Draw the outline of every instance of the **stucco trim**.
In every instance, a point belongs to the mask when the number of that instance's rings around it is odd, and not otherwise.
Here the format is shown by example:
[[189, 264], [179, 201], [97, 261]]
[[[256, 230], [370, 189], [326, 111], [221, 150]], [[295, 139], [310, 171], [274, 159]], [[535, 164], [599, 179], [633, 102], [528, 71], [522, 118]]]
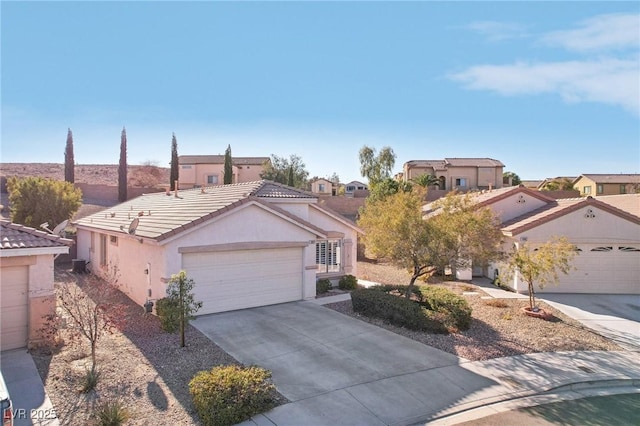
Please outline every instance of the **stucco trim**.
[[338, 213], [337, 213], [325, 206], [321, 206], [317, 204], [309, 204], [310, 207], [315, 209], [325, 214], [343, 224], [348, 226], [360, 234], [364, 234], [365, 232], [355, 224], [351, 221], [343, 217]]
[[0, 258], [16, 257], [23, 256], [53, 255], [58, 254], [69, 254], [69, 246], [61, 246], [59, 247], [48, 247], [32, 248], [4, 249], [0, 251]]
[[178, 247], [178, 252], [182, 254], [193, 253], [219, 252], [243, 250], [254, 250], [269, 249], [306, 247], [310, 244], [308, 242], [290, 241], [280, 242], [279, 240], [275, 242], [249, 242], [229, 243], [209, 245], [182, 247]]

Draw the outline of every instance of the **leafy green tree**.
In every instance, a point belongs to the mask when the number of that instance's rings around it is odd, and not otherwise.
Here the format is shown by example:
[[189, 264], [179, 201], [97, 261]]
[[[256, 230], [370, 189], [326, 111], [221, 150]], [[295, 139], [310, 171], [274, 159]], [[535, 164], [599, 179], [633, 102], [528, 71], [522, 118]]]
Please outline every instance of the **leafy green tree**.
[[233, 183], [233, 169], [231, 148], [229, 144], [225, 152], [224, 165], [224, 173], [223, 181], [225, 185]]
[[126, 130], [124, 127], [121, 134], [120, 157], [118, 172], [118, 201], [123, 202], [127, 200], [127, 184], [128, 186], [127, 177], [127, 143]]
[[74, 169], [75, 165], [74, 158], [73, 141], [73, 137], [71, 129], [69, 128], [66, 142], [65, 153], [65, 181], [70, 183], [74, 183], [75, 177]]
[[575, 246], [569, 242], [566, 237], [554, 237], [549, 241], [534, 248], [525, 242], [514, 246], [513, 250], [508, 260], [506, 275], [507, 279], [512, 279], [515, 274], [519, 274], [528, 286], [530, 310], [535, 308], [535, 296], [534, 285], [536, 282], [541, 290], [549, 283], [557, 283], [559, 276], [559, 271], [566, 275], [572, 268], [571, 263], [577, 253]]
[[490, 208], [486, 207], [478, 208], [475, 204], [471, 194], [459, 194], [453, 192], [434, 203], [435, 212], [427, 217], [437, 236], [437, 241], [432, 241], [434, 251], [432, 259], [440, 270], [448, 266], [452, 269], [454, 275], [459, 268], [471, 268], [472, 264], [485, 265], [500, 258], [500, 252], [502, 237], [499, 220]]
[[417, 185], [422, 187], [427, 188], [431, 186], [438, 185], [440, 184], [440, 180], [434, 175], [426, 174], [427, 173], [420, 175], [413, 179], [412, 180], [413, 183]]
[[305, 189], [308, 185], [307, 179], [308, 177], [308, 172], [304, 163], [298, 155], [292, 154], [288, 159], [271, 154], [271, 160], [263, 163], [263, 170], [260, 175], [262, 179], [270, 180], [284, 184], [288, 184], [289, 180], [290, 170], [291, 168], [293, 175], [293, 185], [289, 185], [295, 187]]
[[371, 189], [384, 179], [391, 177], [391, 173], [395, 163], [396, 155], [391, 147], [385, 146], [376, 155], [376, 149], [365, 145], [359, 150], [359, 158], [361, 166], [360, 171], [362, 176], [367, 178]]
[[508, 183], [509, 178], [511, 178], [511, 182], [512, 186], [517, 186], [521, 184], [521, 180], [520, 177], [514, 172], [508, 171], [503, 173], [503, 183]]
[[328, 180], [337, 185], [340, 183], [340, 179], [338, 174], [335, 172], [334, 171], [331, 175], [327, 176], [327, 180]]
[[404, 192], [408, 192], [412, 191], [412, 186], [411, 182], [399, 182], [392, 178], [385, 178], [379, 182], [371, 190], [368, 198], [372, 200], [378, 200], [397, 193], [401, 191]]
[[406, 192], [402, 191], [380, 198], [367, 199], [358, 222], [365, 232], [363, 238], [366, 250], [377, 258], [385, 259], [399, 267], [409, 270], [412, 275], [406, 293], [409, 298], [416, 279], [422, 276], [427, 276], [449, 265], [454, 271], [460, 267], [470, 267], [472, 262], [484, 264], [491, 260], [499, 258], [501, 235], [498, 221], [489, 208], [474, 208], [469, 196], [449, 195], [439, 204], [436, 212], [424, 218], [422, 207], [425, 189], [419, 186], [414, 186], [413, 190]]
[[170, 174], [170, 190], [175, 190], [175, 182], [179, 180], [179, 160], [178, 155], [177, 140], [174, 132], [172, 135], [171, 151]]
[[429, 223], [423, 219], [421, 208], [424, 191], [417, 187], [416, 190], [408, 192], [399, 191], [386, 197], [366, 200], [365, 205], [360, 214], [358, 225], [364, 230], [363, 241], [367, 251], [377, 258], [385, 259], [399, 267], [409, 270], [412, 275], [405, 295], [409, 297], [417, 278], [434, 272], [432, 257], [433, 253], [431, 243], [433, 229]]
[[177, 274], [172, 275], [168, 284], [167, 291], [167, 298], [175, 302], [171, 305], [178, 309], [177, 316], [179, 319], [179, 323], [181, 339], [181, 347], [185, 347], [185, 328], [189, 321], [195, 318], [194, 314], [202, 307], [202, 301], [195, 301], [195, 297], [192, 291], [195, 285], [194, 280], [187, 277], [186, 271], [182, 270]]
[[36, 228], [47, 221], [51, 229], [65, 220], [71, 219], [81, 206], [82, 198], [82, 192], [71, 183], [38, 177], [28, 177], [24, 178], [10, 177], [7, 184], [11, 206], [11, 218], [13, 222]]

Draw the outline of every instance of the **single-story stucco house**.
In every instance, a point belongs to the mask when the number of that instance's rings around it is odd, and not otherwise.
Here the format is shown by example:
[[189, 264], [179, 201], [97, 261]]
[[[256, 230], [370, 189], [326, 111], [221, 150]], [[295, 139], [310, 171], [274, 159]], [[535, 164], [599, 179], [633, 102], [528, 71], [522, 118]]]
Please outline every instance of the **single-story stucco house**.
[[[560, 274], [558, 285], [548, 285], [541, 291], [536, 285], [536, 292], [640, 294], [640, 206], [640, 194], [564, 199], [553, 199], [541, 192], [520, 186], [482, 192], [474, 194], [477, 207], [490, 207], [500, 220], [504, 241], [503, 250], [507, 253], [517, 246], [525, 242], [532, 247], [545, 243], [555, 236], [564, 236], [577, 247], [578, 254], [572, 262], [573, 270], [567, 275]], [[471, 279], [472, 275], [482, 275], [494, 278], [501, 264], [488, 265], [474, 265], [473, 270], [460, 271], [460, 279]], [[527, 292], [527, 285], [516, 275], [508, 285], [520, 292]], [[432, 203], [424, 207], [426, 217], [436, 212]]]
[[15, 349], [35, 345], [41, 337], [40, 332], [45, 323], [45, 316], [55, 313], [56, 300], [54, 290], [54, 259], [56, 255], [68, 253], [72, 241], [29, 227], [0, 220], [0, 322], [0, 342], [1, 350]]
[[353, 222], [318, 204], [318, 198], [313, 194], [271, 181], [260, 181], [207, 187], [167, 193], [145, 195], [76, 221], [78, 257], [87, 261], [92, 272], [108, 278], [116, 276], [121, 287], [132, 299], [141, 305], [164, 297], [170, 276], [184, 269], [195, 282], [194, 297], [204, 303], [198, 315], [314, 298], [317, 278], [335, 278], [348, 274], [356, 274], [356, 242], [359, 229]]

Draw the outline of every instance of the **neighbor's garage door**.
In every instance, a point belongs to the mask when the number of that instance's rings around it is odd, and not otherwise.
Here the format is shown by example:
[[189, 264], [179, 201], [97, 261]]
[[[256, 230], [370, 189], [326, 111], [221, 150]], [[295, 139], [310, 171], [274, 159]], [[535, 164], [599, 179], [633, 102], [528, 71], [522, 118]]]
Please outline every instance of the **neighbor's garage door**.
[[207, 253], [183, 253], [183, 269], [187, 270], [187, 275], [195, 281], [194, 292], [196, 299], [203, 302], [203, 307], [198, 311], [199, 315], [294, 301], [302, 299], [302, 248], [290, 248], [228, 251]]
[[560, 285], [556, 286], [552, 284], [547, 285], [542, 292], [585, 293], [640, 294], [640, 246], [636, 246], [616, 244], [617, 245], [579, 245], [580, 251], [571, 264], [576, 268], [567, 275], [559, 274]]
[[0, 342], [1, 350], [6, 350], [24, 347], [27, 345], [28, 331], [28, 266], [16, 266], [14, 267], [5, 267], [0, 270], [1, 277], [0, 312], [1, 329]]

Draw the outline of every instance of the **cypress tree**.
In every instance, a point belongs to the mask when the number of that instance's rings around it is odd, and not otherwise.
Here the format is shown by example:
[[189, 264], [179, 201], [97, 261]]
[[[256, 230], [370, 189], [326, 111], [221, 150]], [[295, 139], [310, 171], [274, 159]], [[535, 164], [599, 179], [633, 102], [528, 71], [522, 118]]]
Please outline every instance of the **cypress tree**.
[[294, 173], [293, 166], [292, 164], [289, 168], [288, 173], [288, 178], [287, 185], [293, 187], [295, 186]]
[[179, 163], [177, 145], [177, 140], [174, 132], [172, 135], [171, 152], [170, 175], [170, 190], [175, 190], [175, 183], [179, 178]]
[[232, 160], [230, 144], [228, 147], [225, 152], [224, 167], [224, 185], [233, 183], [232, 181], [233, 175]]
[[74, 173], [74, 168], [75, 164], [74, 160], [73, 143], [73, 138], [71, 129], [69, 128], [66, 142], [65, 155], [65, 181], [70, 183], [74, 183], [75, 178]]
[[121, 134], [120, 159], [118, 173], [118, 198], [121, 203], [127, 200], [127, 145], [126, 130], [124, 126]]

